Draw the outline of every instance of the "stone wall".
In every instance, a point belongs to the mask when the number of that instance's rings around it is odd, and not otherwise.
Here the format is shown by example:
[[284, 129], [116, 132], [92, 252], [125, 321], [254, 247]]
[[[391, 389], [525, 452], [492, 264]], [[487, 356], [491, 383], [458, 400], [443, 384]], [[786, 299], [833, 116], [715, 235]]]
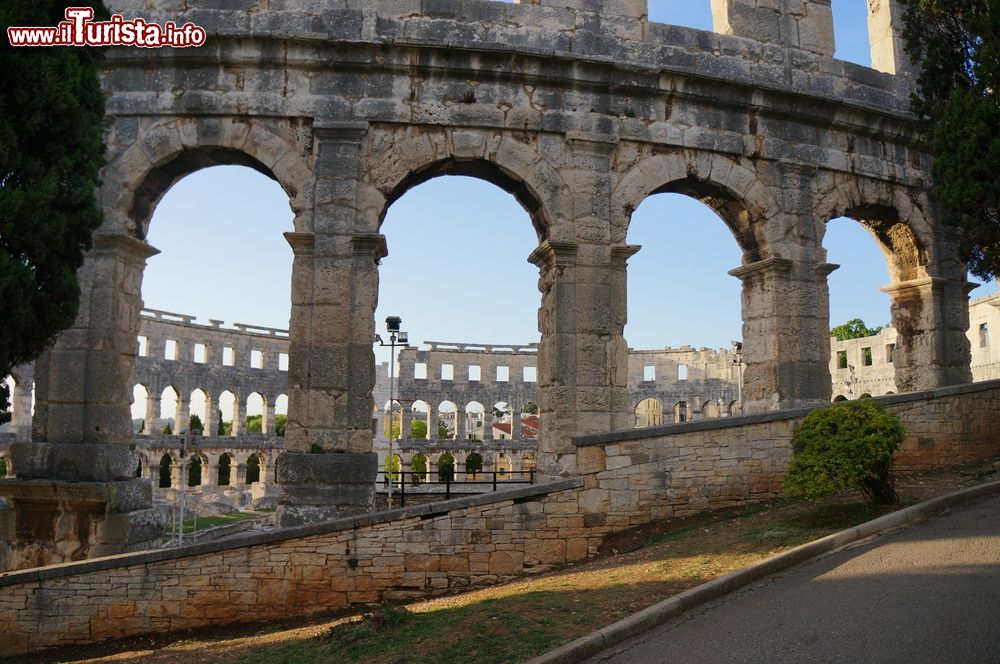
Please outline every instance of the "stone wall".
[[273, 532], [242, 535], [226, 541], [121, 556], [0, 575], [0, 653], [13, 656], [46, 647], [93, 642], [116, 637], [301, 615], [386, 599], [403, 599], [492, 584], [526, 573], [540, 572], [593, 553], [600, 539], [585, 530], [577, 501], [578, 478], [489, 495], [472, 497]]
[[[791, 453], [790, 442], [795, 427], [811, 409], [797, 409], [779, 412], [744, 416], [718, 421], [706, 421], [576, 438], [585, 474], [585, 489], [581, 495], [581, 506], [595, 514], [593, 523], [605, 523], [615, 527], [777, 497]], [[907, 434], [896, 457], [896, 470], [914, 471], [967, 462], [1000, 454], [1000, 438], [995, 431], [994, 416], [1000, 406], [1000, 381], [992, 381], [917, 393], [884, 396], [875, 399], [900, 417]]]
[[[0, 574], [0, 653], [17, 654], [52, 646], [85, 643], [122, 636], [306, 614], [357, 603], [428, 596], [493, 583], [581, 559], [595, 552], [605, 534], [655, 519], [753, 502], [777, 495], [790, 452], [788, 442], [795, 425], [809, 410], [798, 410], [664, 426], [574, 439], [587, 470], [582, 476], [539, 485], [270, 532], [241, 535], [231, 540]], [[993, 415], [1000, 406], [1000, 380], [878, 399], [902, 418], [908, 435], [896, 461], [900, 469], [917, 470], [1000, 454], [1000, 438], [993, 433]]]

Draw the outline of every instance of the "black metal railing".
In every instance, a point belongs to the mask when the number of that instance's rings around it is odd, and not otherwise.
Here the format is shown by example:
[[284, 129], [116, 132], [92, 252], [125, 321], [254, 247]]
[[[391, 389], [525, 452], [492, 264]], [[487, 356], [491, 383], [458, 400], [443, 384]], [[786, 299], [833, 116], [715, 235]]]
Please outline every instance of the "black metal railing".
[[[445, 499], [451, 499], [453, 487], [462, 488], [473, 486], [490, 487], [477, 491], [461, 491], [461, 493], [483, 493], [514, 484], [534, 484], [535, 470], [523, 471], [482, 471], [475, 473], [458, 472], [453, 475], [446, 474], [443, 480], [437, 473], [425, 473], [410, 471], [397, 471], [392, 474], [392, 493], [399, 497], [401, 507], [405, 507], [408, 488], [411, 495], [432, 495], [444, 493]], [[389, 473], [380, 470], [377, 481], [387, 492], [389, 488]], [[443, 487], [443, 490], [427, 490], [415, 491], [415, 487]]]

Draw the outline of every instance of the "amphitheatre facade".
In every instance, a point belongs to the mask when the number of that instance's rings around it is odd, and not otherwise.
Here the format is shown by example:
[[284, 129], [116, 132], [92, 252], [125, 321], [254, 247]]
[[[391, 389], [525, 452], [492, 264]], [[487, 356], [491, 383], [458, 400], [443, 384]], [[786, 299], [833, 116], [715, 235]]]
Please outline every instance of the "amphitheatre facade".
[[[996, 409], [1000, 388], [992, 381], [971, 385], [967, 274], [950, 235], [938, 226], [929, 190], [930, 154], [906, 108], [913, 82], [900, 46], [899, 5], [893, 0], [869, 1], [873, 70], [833, 59], [832, 16], [829, 0], [713, 0], [714, 33], [651, 23], [644, 0], [502, 2], [443, 0], [300, 1], [120, 0], [111, 9], [157, 22], [193, 22], [208, 30], [208, 42], [198, 49], [111, 49], [104, 61], [107, 159], [100, 194], [105, 220], [79, 274], [82, 292], [79, 318], [34, 366], [35, 402], [31, 441], [10, 445], [16, 478], [0, 482], [9, 506], [0, 516], [8, 568], [75, 560], [69, 565], [0, 576], [0, 645], [10, 654], [128, 634], [260, 619], [487, 583], [588, 556], [608, 532], [667, 516], [772, 497], [780, 492], [791, 428], [808, 408], [832, 400], [826, 253], [821, 244], [827, 220], [852, 216], [876, 237], [889, 263], [896, 395], [883, 398], [908, 427], [900, 466], [916, 468], [998, 453], [985, 414]], [[142, 552], [158, 543], [162, 520], [146, 480], [134, 477], [139, 458], [130, 413], [145, 260], [158, 251], [144, 240], [154, 207], [173, 183], [195, 170], [217, 164], [247, 165], [275, 179], [288, 195], [296, 230], [285, 235], [294, 252], [284, 448], [273, 460], [281, 529], [196, 547]], [[528, 259], [539, 268], [537, 484], [503, 492], [381, 513], [371, 512], [378, 459], [373, 447], [374, 340], [379, 261], [389, 249], [379, 229], [387, 208], [411, 187], [445, 173], [483, 178], [511, 193], [529, 214], [539, 243]], [[629, 391], [629, 353], [624, 338], [627, 262], [640, 247], [626, 243], [630, 215], [646, 197], [659, 192], [685, 193], [710, 205], [731, 229], [744, 255], [731, 273], [743, 282], [743, 415], [637, 429]]]

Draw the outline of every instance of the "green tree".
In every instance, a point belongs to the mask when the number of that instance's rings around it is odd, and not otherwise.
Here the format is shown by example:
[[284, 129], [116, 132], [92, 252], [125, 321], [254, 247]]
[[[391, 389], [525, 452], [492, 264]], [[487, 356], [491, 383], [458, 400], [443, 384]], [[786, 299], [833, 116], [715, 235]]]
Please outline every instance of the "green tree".
[[285, 414], [275, 414], [275, 432], [278, 437], [284, 437], [287, 427], [288, 416]]
[[911, 99], [911, 109], [921, 119], [933, 153], [932, 174], [941, 214], [940, 222], [957, 230], [960, 251], [973, 274], [986, 279], [1000, 277], [1000, 107], [995, 92], [1000, 84], [1000, 0], [904, 0], [904, 38], [910, 58], [920, 63], [919, 90]]
[[886, 411], [875, 401], [868, 400], [839, 402], [831, 406], [817, 409], [808, 414], [796, 429], [792, 438], [793, 456], [784, 485], [785, 491], [791, 495], [818, 499], [831, 494], [856, 488], [861, 490], [867, 503], [893, 503], [898, 501], [891, 473], [893, 455], [903, 440], [905, 433], [898, 417]]
[[420, 440], [426, 439], [427, 435], [427, 422], [422, 420], [411, 421], [411, 437]]
[[385, 472], [387, 476], [391, 476], [391, 480], [394, 482], [398, 482], [400, 477], [400, 473], [402, 466], [400, 458], [398, 455], [394, 454], [390, 457], [386, 457], [385, 464]]
[[[229, 435], [226, 431], [226, 423], [223, 419], [223, 415], [221, 410], [217, 410], [217, 416], [216, 420], [218, 424], [217, 425], [216, 435], [221, 436]], [[231, 429], [231, 422], [230, 424], [230, 431]]]
[[411, 476], [413, 479], [414, 483], [421, 483], [426, 479], [428, 460], [426, 456], [422, 453], [416, 453], [411, 460]]
[[439, 457], [438, 464], [438, 477], [440, 482], [445, 482], [454, 477], [455, 459], [450, 453], [444, 453]]
[[438, 439], [443, 440], [450, 439], [452, 434], [451, 430], [443, 420], [438, 421], [437, 433]]
[[[6, 376], [15, 365], [37, 358], [58, 332], [72, 325], [78, 311], [80, 292], [76, 273], [103, 217], [95, 196], [103, 159], [103, 136], [104, 101], [98, 77], [99, 49], [58, 47], [53, 48], [9, 47], [5, 29], [0, 37], [0, 207], [0, 321], [4, 321], [0, 344], [0, 376]], [[68, 2], [64, 0], [4, 0], [0, 5], [0, 26], [54, 26], [64, 18], [66, 6], [92, 5], [100, 17], [108, 17], [102, 2]], [[9, 386], [0, 381], [0, 424], [9, 420]]]
[[844, 324], [833, 327], [829, 334], [841, 341], [877, 335], [883, 328], [881, 325], [874, 328], [868, 328], [862, 319], [852, 319]]
[[197, 414], [191, 414], [189, 418], [188, 431], [191, 432], [197, 431], [202, 432], [204, 431], [204, 426], [200, 418]]
[[166, 423], [162, 428], [161, 431], [162, 434], [167, 435], [171, 435], [173, 434], [172, 427], [170, 423]]
[[539, 409], [538, 405], [533, 402], [526, 402], [522, 408], [522, 413], [530, 414], [535, 415], [539, 414]]
[[246, 417], [246, 433], [262, 433], [262, 415], [251, 415]]

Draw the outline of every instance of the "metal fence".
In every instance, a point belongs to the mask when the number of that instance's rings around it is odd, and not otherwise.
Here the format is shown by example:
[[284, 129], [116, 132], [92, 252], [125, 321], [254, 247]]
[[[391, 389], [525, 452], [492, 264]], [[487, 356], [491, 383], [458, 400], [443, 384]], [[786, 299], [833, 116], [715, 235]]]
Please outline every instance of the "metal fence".
[[[399, 498], [401, 507], [406, 507], [406, 495], [444, 495], [445, 499], [451, 498], [453, 492], [466, 494], [473, 493], [484, 493], [515, 484], [534, 484], [535, 471], [483, 471], [475, 473], [458, 473], [454, 476], [446, 474], [443, 480], [437, 474], [408, 471], [392, 472], [392, 495]], [[389, 491], [389, 473], [380, 470], [376, 484], [385, 491]], [[479, 489], [467, 490], [474, 487]]]

